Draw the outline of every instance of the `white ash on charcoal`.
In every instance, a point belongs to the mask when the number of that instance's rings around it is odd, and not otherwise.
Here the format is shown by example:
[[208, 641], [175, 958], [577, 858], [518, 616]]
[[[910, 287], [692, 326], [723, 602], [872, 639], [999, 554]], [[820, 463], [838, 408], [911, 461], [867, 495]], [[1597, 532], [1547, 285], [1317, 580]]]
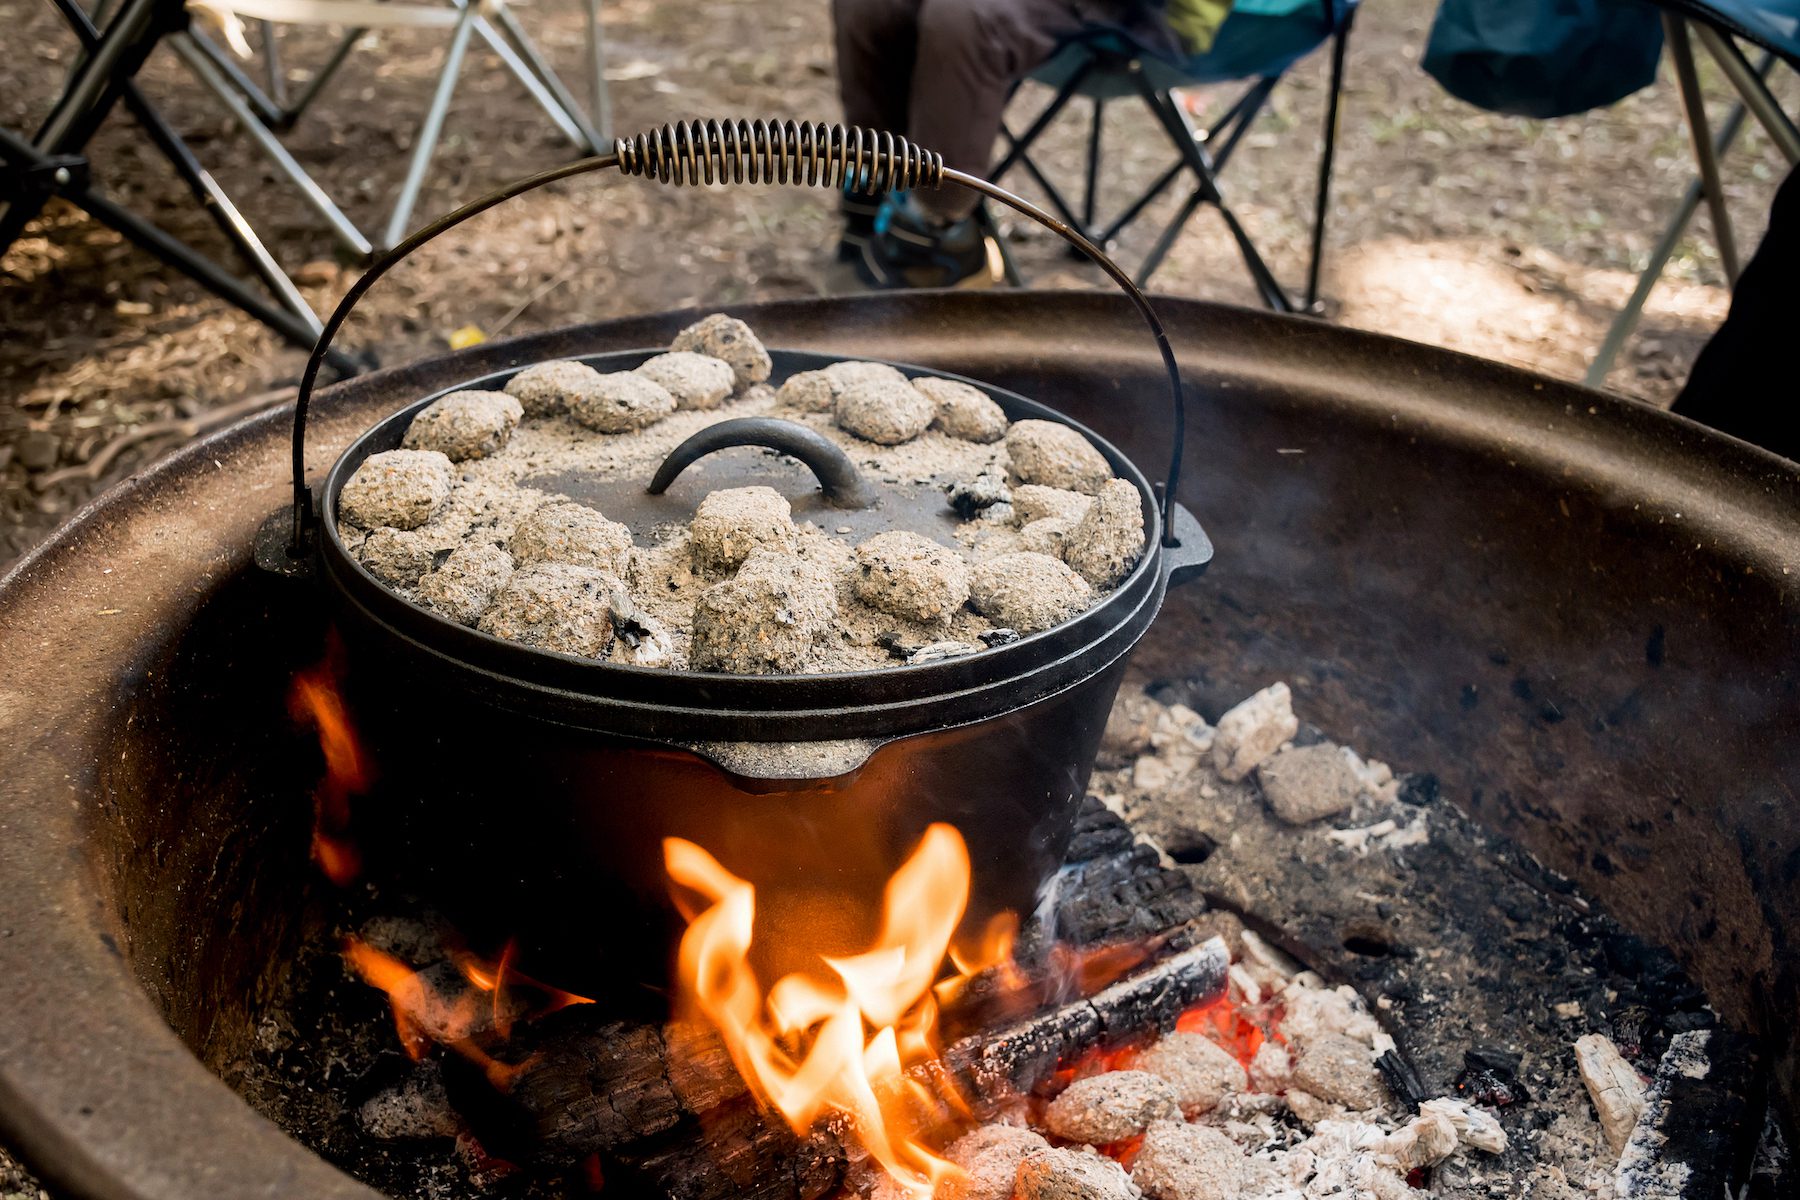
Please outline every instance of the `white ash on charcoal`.
[[1124, 1167], [1114, 1160], [1091, 1151], [1052, 1148], [1029, 1153], [1020, 1164], [1015, 1184], [1018, 1200], [1138, 1200], [1141, 1194]]
[[1135, 1059], [1135, 1069], [1157, 1076], [1171, 1087], [1183, 1113], [1190, 1117], [1217, 1109], [1226, 1100], [1248, 1089], [1249, 1081], [1245, 1068], [1232, 1053], [1212, 1040], [1198, 1033], [1176, 1032], [1162, 1039]]
[[919, 377], [911, 384], [935, 406], [936, 412], [931, 426], [952, 437], [979, 443], [993, 443], [1004, 437], [1009, 424], [1000, 404], [975, 387], [960, 381], [929, 377]]
[[996, 507], [1005, 507], [1008, 520], [1013, 519], [1015, 511], [1011, 505], [1012, 493], [1001, 474], [983, 473], [970, 480], [960, 481], [946, 486], [945, 491], [952, 509], [965, 520], [971, 520]]
[[766, 549], [785, 552], [793, 550], [796, 534], [789, 501], [771, 487], [759, 486], [715, 490], [699, 503], [689, 527], [694, 556], [705, 569], [721, 572], [734, 571], [753, 550]]
[[694, 668], [741, 674], [795, 673], [804, 669], [812, 659], [816, 645], [829, 634], [838, 614], [836, 587], [816, 566], [800, 558], [768, 550], [757, 550], [745, 559], [734, 577], [707, 590], [695, 608], [689, 659]]
[[503, 392], [519, 400], [525, 418], [541, 418], [570, 412], [574, 398], [598, 384], [602, 373], [586, 364], [570, 360], [556, 360], [527, 367], [512, 377], [504, 387]]
[[1378, 1108], [1387, 1100], [1387, 1094], [1374, 1063], [1374, 1052], [1367, 1044], [1339, 1033], [1327, 1032], [1308, 1036], [1298, 1042], [1299, 1047], [1290, 1075], [1289, 1086], [1348, 1109], [1360, 1111]]
[[614, 643], [613, 593], [622, 586], [616, 578], [594, 567], [561, 562], [540, 562], [517, 569], [497, 592], [476, 625], [481, 631], [538, 649], [590, 658], [603, 657]]
[[1112, 470], [1102, 454], [1080, 434], [1067, 426], [1051, 421], [1028, 419], [1016, 422], [1008, 429], [1004, 440], [1014, 474], [1020, 483], [1042, 485], [1093, 495], [1114, 477]]
[[940, 544], [911, 531], [895, 531], [876, 535], [855, 548], [854, 590], [858, 599], [882, 612], [922, 622], [947, 621], [970, 597], [970, 571], [961, 551]]
[[716, 408], [731, 395], [736, 385], [736, 376], [731, 364], [719, 358], [690, 351], [672, 351], [648, 359], [636, 368], [637, 372], [663, 387], [674, 399], [676, 408], [686, 410], [708, 410]]
[[1226, 1135], [1206, 1126], [1164, 1121], [1150, 1127], [1129, 1171], [1132, 1180], [1149, 1200], [1237, 1200], [1241, 1196], [1247, 1160], [1242, 1148]]
[[430, 404], [415, 416], [403, 438], [402, 447], [409, 449], [441, 452], [454, 462], [487, 457], [503, 449], [523, 417], [521, 401], [503, 392], [467, 390], [452, 393]]
[[767, 381], [772, 373], [772, 361], [762, 342], [745, 322], [724, 314], [712, 314], [678, 332], [671, 344], [671, 351], [692, 352], [721, 360], [731, 366], [738, 389]]
[[778, 402], [783, 406], [804, 412], [829, 414], [848, 389], [857, 384], [869, 382], [906, 383], [906, 375], [888, 364], [847, 360], [820, 369], [793, 373], [781, 386], [777, 394]]
[[569, 399], [569, 414], [583, 426], [602, 433], [619, 434], [639, 430], [659, 422], [676, 410], [676, 401], [667, 389], [649, 377], [634, 372], [620, 371], [601, 375]]
[[1215, 767], [1222, 778], [1231, 782], [1243, 779], [1270, 757], [1299, 731], [1298, 720], [1293, 711], [1291, 692], [1286, 683], [1277, 682], [1238, 704], [1220, 717], [1212, 749]]
[[1062, 488], [1033, 484], [1024, 484], [1012, 489], [1010, 497], [1020, 524], [1027, 524], [1041, 519], [1052, 518], [1078, 523], [1082, 519], [1093, 502], [1093, 496]]
[[499, 545], [470, 543], [454, 549], [436, 568], [417, 581], [421, 599], [433, 609], [464, 625], [475, 625], [513, 574], [516, 566], [513, 556]]
[[956, 1140], [945, 1150], [945, 1157], [965, 1171], [968, 1177], [961, 1193], [963, 1200], [1010, 1200], [1015, 1190], [1020, 1165], [1030, 1154], [1050, 1148], [1048, 1142], [1034, 1131], [1019, 1126], [997, 1124], [984, 1126]]
[[970, 576], [970, 603], [977, 612], [999, 624], [1029, 634], [1047, 630], [1068, 620], [1089, 607], [1093, 591], [1086, 581], [1059, 560], [1040, 553], [1022, 551], [991, 558], [975, 565]]
[[509, 541], [508, 548], [517, 565], [523, 567], [546, 563], [561, 563], [597, 569], [617, 579], [623, 579], [629, 567], [632, 540], [630, 532], [624, 525], [609, 520], [596, 510], [573, 501], [556, 500], [542, 505], [519, 525]]
[[371, 532], [384, 526], [409, 531], [425, 523], [448, 499], [455, 482], [455, 469], [447, 456], [437, 451], [399, 449], [373, 454], [359, 466], [340, 491], [337, 507], [347, 521]]
[[422, 576], [433, 569], [439, 552], [433, 540], [417, 529], [380, 528], [369, 533], [358, 546], [357, 560], [380, 581], [394, 589], [407, 590], [417, 587]]
[[1141, 1135], [1153, 1122], [1180, 1116], [1181, 1108], [1176, 1090], [1163, 1078], [1144, 1070], [1121, 1070], [1088, 1077], [1072, 1083], [1045, 1109], [1044, 1122], [1051, 1133], [1066, 1140], [1101, 1146]]
[[1362, 779], [1352, 762], [1348, 749], [1327, 743], [1293, 747], [1276, 752], [1257, 769], [1257, 777], [1271, 811], [1288, 824], [1301, 825], [1338, 815], [1351, 809], [1363, 791]]
[[439, 1065], [434, 1059], [419, 1064], [395, 1083], [377, 1092], [362, 1103], [357, 1111], [357, 1123], [365, 1134], [380, 1141], [409, 1141], [457, 1137], [463, 1130], [463, 1124], [451, 1105]]
[[1112, 479], [1100, 487], [1092, 502], [1067, 538], [1064, 560], [1095, 587], [1102, 589], [1114, 587], [1126, 577], [1142, 556], [1146, 540], [1141, 500], [1137, 488], [1126, 480]]
[[[594, 646], [596, 658], [679, 669], [826, 672], [928, 664], [983, 651], [1070, 619], [1106, 597], [1064, 561], [1092, 497], [1043, 483], [1019, 485], [1031, 504], [1013, 508], [1014, 448], [1026, 459], [1025, 473], [1130, 488], [1093, 468], [1104, 459], [1078, 434], [1027, 430], [1008, 444], [1004, 412], [977, 387], [931, 377], [915, 383], [891, 365], [844, 360], [770, 385], [771, 361], [752, 330], [716, 313], [683, 331], [670, 348], [630, 371], [603, 373], [573, 359], [537, 364], [514, 374], [502, 392], [457, 392], [422, 410], [405, 437], [410, 448], [373, 456], [340, 497], [339, 537], [378, 579], [414, 604], [501, 637], [514, 630], [537, 646]], [[803, 424], [847, 450], [871, 486], [919, 500], [944, 495], [961, 523], [946, 522], [943, 535], [904, 545], [859, 528], [860, 546], [849, 542], [852, 526], [799, 520], [785, 491], [760, 485], [721, 489], [698, 499], [692, 517], [634, 531], [610, 519], [579, 480], [646, 480], [678, 443], [721, 419], [776, 414]], [[831, 630], [778, 606], [748, 621], [763, 630], [744, 639], [728, 633], [717, 599], [701, 614], [704, 597], [760, 548], [802, 559], [836, 596]], [[496, 550], [510, 556], [515, 570], [556, 563], [593, 568], [611, 578], [614, 640], [602, 635], [599, 600], [569, 595], [547, 609], [543, 578], [512, 580]], [[973, 586], [977, 565], [1006, 558], [984, 572], [985, 588]]]
[[834, 419], [839, 428], [863, 440], [886, 446], [897, 446], [911, 441], [929, 428], [936, 414], [932, 401], [908, 383], [879, 380], [871, 380], [850, 385], [836, 402], [833, 411]]

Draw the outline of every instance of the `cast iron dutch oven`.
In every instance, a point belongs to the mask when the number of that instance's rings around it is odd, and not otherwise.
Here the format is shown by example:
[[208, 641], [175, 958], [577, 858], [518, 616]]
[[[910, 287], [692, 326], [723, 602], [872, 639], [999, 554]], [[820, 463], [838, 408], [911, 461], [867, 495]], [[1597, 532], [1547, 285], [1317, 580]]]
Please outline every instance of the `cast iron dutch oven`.
[[[759, 939], [802, 921], [812, 943], [847, 952], [867, 941], [885, 882], [933, 821], [961, 830], [974, 868], [966, 932], [1002, 912], [1026, 913], [1061, 861], [1127, 658], [1158, 612], [1167, 587], [1203, 570], [1212, 548], [1196, 520], [1172, 501], [1180, 467], [1182, 396], [1172, 352], [1148, 300], [1099, 249], [1039, 209], [896, 138], [828, 125], [714, 123], [674, 126], [618, 144], [615, 152], [519, 181], [424, 228], [372, 267], [331, 316], [302, 381], [295, 422], [295, 510], [258, 557], [285, 571], [304, 564], [328, 592], [346, 648], [346, 694], [379, 773], [371, 792], [353, 801], [353, 831], [372, 880], [436, 904], [477, 949], [493, 953], [510, 940], [524, 972], [581, 993], [661, 989], [679, 928], [663, 868], [662, 839], [690, 838], [758, 888]], [[1098, 435], [1019, 395], [983, 386], [1012, 419], [1056, 420], [1079, 430], [1140, 493], [1148, 546], [1131, 575], [1098, 605], [1053, 629], [966, 657], [850, 674], [747, 676], [642, 668], [529, 649], [438, 617], [388, 591], [356, 561], [337, 533], [336, 496], [368, 455], [397, 446], [415, 412], [449, 390], [501, 387], [512, 371], [475, 378], [409, 403], [353, 443], [328, 474], [315, 505], [302, 473], [305, 415], [318, 368], [343, 320], [374, 281], [423, 242], [506, 199], [559, 178], [606, 167], [664, 182], [803, 182], [871, 190], [959, 182], [1014, 207], [1077, 245], [1125, 289], [1159, 343], [1168, 371], [1176, 423], [1169, 477], [1161, 489]], [[793, 499], [797, 514], [853, 501], [854, 469], [835, 447], [809, 454], [805, 428], [763, 418], [713, 441], [767, 446], [802, 458], [821, 488], [793, 461], [750, 468]], [[611, 514], [648, 505], [636, 535], [679, 497], [643, 500], [646, 481], [594, 480], [570, 492]], [[773, 382], [831, 360], [777, 349]], [[600, 371], [629, 369], [659, 349], [586, 357]], [[710, 447], [680, 447], [660, 471], [655, 492]]]

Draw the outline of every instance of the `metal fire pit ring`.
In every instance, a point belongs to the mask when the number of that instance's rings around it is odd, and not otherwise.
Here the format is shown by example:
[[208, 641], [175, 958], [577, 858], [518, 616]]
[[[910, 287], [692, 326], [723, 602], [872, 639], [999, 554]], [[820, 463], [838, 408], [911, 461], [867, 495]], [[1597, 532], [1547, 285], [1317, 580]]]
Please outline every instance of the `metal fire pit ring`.
[[[1794, 951], [1800, 904], [1790, 865], [1800, 857], [1800, 751], [1790, 734], [1800, 720], [1800, 467], [1647, 407], [1479, 360], [1307, 321], [1159, 298], [1190, 387], [1205, 398], [1187, 440], [1194, 462], [1180, 499], [1204, 510], [1227, 551], [1210, 575], [1171, 600], [1139, 653], [1219, 702], [1279, 677], [1301, 684], [1309, 719], [1401, 767], [1436, 764], [1447, 792], [1561, 870], [1643, 935], [1676, 947], [1728, 1021], [1772, 1036], [1775, 1083], [1793, 1097], [1800, 982]], [[265, 595], [249, 581], [256, 524], [286, 493], [288, 414], [276, 412], [224, 430], [113, 489], [0, 581], [0, 1135], [64, 1195], [120, 1200], [191, 1200], [199, 1195], [369, 1199], [373, 1194], [281, 1135], [199, 1062], [210, 987], [237, 987], [216, 955], [227, 940], [263, 956], [274, 936], [218, 898], [282, 863], [221, 801], [218, 779], [157, 776], [156, 756], [183, 745], [234, 762], [260, 750], [183, 724], [167, 666], [198, 618], [233, 611], [254, 631]], [[1057, 404], [1142, 461], [1155, 461], [1157, 433], [1115, 398], [1161, 372], [1123, 303], [1093, 294], [920, 294], [774, 304], [738, 310], [773, 342], [799, 349], [837, 349], [852, 328], [866, 354], [977, 376]], [[322, 395], [311, 470], [321, 470], [400, 394], [414, 394], [524, 362], [662, 343], [698, 313], [628, 320], [499, 343], [343, 384]], [[263, 636], [228, 642], [211, 676], [267, 675], [278, 694], [282, 652]], [[255, 870], [238, 862], [247, 843], [263, 850]], [[1508, 686], [1527, 675], [1537, 683], [1529, 701]]]

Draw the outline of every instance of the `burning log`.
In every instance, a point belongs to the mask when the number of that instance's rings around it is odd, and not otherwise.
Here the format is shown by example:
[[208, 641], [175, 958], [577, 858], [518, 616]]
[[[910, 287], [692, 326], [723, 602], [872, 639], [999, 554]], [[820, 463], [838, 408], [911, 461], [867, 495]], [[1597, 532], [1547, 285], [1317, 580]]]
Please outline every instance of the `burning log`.
[[1084, 999], [1028, 1019], [993, 1035], [972, 1035], [950, 1046], [944, 1055], [945, 1063], [977, 1100], [992, 1103], [1033, 1089], [1061, 1064], [1092, 1050], [1111, 1048], [1134, 1038], [1171, 1030], [1183, 1011], [1224, 993], [1230, 959], [1222, 939], [1214, 937]]

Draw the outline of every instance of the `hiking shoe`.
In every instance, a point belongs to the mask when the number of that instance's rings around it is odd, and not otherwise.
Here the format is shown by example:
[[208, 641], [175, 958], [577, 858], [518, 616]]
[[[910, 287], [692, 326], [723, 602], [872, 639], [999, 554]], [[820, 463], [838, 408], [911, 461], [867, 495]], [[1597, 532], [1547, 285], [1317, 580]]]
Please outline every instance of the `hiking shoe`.
[[879, 289], [975, 287], [993, 286], [1001, 276], [1000, 248], [986, 234], [979, 212], [946, 225], [935, 221], [918, 210], [903, 193], [888, 196], [875, 220], [873, 233], [856, 263], [858, 275], [865, 285]]
[[844, 227], [837, 249], [837, 259], [842, 262], [855, 262], [861, 260], [869, 243], [874, 236], [876, 221], [887, 193], [873, 194], [851, 189], [848, 180], [840, 195], [839, 208]]

